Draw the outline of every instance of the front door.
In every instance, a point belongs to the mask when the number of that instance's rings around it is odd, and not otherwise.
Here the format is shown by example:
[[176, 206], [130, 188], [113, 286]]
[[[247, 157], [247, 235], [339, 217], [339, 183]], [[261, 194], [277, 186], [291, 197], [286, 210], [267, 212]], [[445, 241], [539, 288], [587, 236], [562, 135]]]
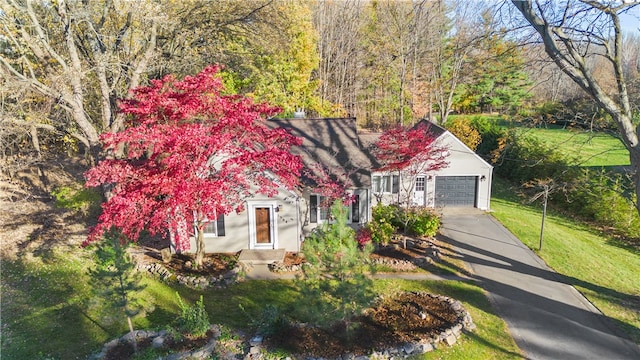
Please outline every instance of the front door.
[[418, 176], [417, 178], [416, 176], [416, 181], [414, 187], [413, 200], [412, 202], [414, 206], [425, 206], [425, 198], [426, 178], [423, 176]]
[[263, 245], [271, 243], [271, 233], [270, 208], [262, 207], [256, 207], [255, 210], [256, 241], [256, 245]]
[[276, 244], [276, 236], [277, 232], [275, 224], [275, 210], [277, 205], [268, 203], [256, 203], [250, 205], [249, 211], [250, 228], [251, 232], [250, 241], [250, 249], [274, 249]]

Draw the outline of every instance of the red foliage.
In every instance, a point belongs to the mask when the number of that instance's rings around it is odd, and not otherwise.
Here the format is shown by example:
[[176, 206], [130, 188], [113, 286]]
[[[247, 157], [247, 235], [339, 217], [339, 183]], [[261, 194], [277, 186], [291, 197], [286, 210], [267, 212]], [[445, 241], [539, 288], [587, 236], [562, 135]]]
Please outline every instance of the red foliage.
[[131, 240], [137, 240], [142, 230], [169, 236], [167, 229], [176, 242], [177, 250], [189, 249], [188, 236], [194, 232], [192, 224], [203, 225], [205, 221], [217, 219], [217, 215], [243, 210], [245, 200], [256, 192], [271, 196], [281, 187], [292, 188], [298, 185], [303, 165], [301, 158], [290, 153], [291, 146], [302, 144], [300, 140], [283, 129], [268, 129], [263, 118], [276, 114], [279, 109], [263, 104], [256, 104], [246, 97], [222, 95], [223, 85], [217, 74], [219, 67], [211, 65], [195, 76], [188, 76], [179, 82], [172, 76], [152, 81], [150, 86], [134, 89], [132, 98], [120, 102], [120, 110], [128, 116], [128, 127], [123, 132], [104, 134], [101, 138], [106, 150], [114, 151], [122, 146], [125, 150], [123, 159], [105, 159], [85, 174], [88, 186], [112, 185], [112, 196], [103, 206], [103, 212], [96, 227], [92, 229], [88, 241], [97, 240], [108, 228], [117, 227]]
[[367, 244], [371, 243], [372, 239], [372, 235], [371, 230], [365, 227], [361, 227], [363, 228], [359, 228], [356, 234], [356, 240], [360, 246], [364, 246]]
[[429, 126], [423, 123], [419, 123], [416, 127], [408, 129], [400, 126], [392, 128], [384, 132], [376, 142], [373, 151], [376, 158], [382, 166], [376, 170], [383, 171], [392, 171], [403, 170], [418, 174], [436, 170], [449, 166], [446, 160], [447, 148], [436, 142], [436, 138], [432, 133]]

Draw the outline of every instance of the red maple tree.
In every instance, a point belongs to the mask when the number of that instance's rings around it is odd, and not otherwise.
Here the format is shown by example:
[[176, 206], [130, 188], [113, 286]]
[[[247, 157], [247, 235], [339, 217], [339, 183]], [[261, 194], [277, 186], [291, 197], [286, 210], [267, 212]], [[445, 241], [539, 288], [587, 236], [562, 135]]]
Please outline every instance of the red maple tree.
[[179, 82], [171, 75], [159, 80], [152, 80], [150, 86], [135, 89], [131, 99], [121, 101], [120, 108], [128, 117], [127, 128], [122, 132], [104, 134], [101, 139], [106, 150], [125, 149], [122, 158], [104, 160], [85, 174], [88, 186], [111, 186], [111, 197], [105, 202], [97, 225], [91, 230], [87, 243], [99, 239], [108, 229], [117, 228], [131, 241], [137, 241], [142, 230], [172, 238], [178, 251], [188, 250], [190, 246], [189, 237], [197, 233], [196, 265], [201, 266], [204, 253], [203, 230], [207, 223], [233, 211], [241, 212], [247, 198], [259, 193], [271, 196], [281, 187], [292, 188], [298, 185], [303, 164], [301, 159], [290, 151], [292, 146], [301, 144], [301, 140], [293, 136], [283, 129], [268, 129], [263, 118], [276, 114], [280, 109], [263, 104], [256, 104], [246, 97], [234, 95], [223, 95], [224, 87], [218, 74], [219, 66], [211, 66], [194, 76], [188, 76]]
[[392, 127], [383, 133], [373, 146], [372, 152], [381, 166], [375, 171], [386, 172], [398, 172], [401, 176], [400, 186], [405, 193], [404, 199], [398, 199], [398, 203], [404, 203], [408, 208], [411, 204], [411, 194], [415, 186], [416, 180], [419, 175], [426, 175], [448, 166], [447, 157], [449, 153], [447, 147], [437, 141], [437, 138], [431, 130], [430, 125], [424, 122], [420, 122], [413, 128], [398, 126]]

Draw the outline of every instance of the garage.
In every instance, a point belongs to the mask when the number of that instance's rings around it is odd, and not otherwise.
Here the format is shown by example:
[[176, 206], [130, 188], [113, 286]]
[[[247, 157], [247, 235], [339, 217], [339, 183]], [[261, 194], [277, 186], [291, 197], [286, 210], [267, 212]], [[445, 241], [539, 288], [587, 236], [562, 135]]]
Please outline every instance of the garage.
[[436, 176], [435, 181], [435, 207], [476, 207], [477, 187], [477, 176]]

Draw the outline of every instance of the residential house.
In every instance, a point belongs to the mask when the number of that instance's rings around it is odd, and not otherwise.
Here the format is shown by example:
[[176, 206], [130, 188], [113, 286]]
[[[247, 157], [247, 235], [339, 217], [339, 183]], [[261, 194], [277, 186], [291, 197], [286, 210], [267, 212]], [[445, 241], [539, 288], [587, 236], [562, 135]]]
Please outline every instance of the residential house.
[[[348, 223], [357, 228], [370, 220], [372, 206], [379, 201], [389, 204], [407, 200], [399, 196], [400, 191], [411, 179], [403, 178], [402, 173], [389, 173], [375, 171], [379, 166], [368, 149], [380, 134], [358, 134], [355, 118], [290, 118], [267, 120], [267, 126], [288, 129], [293, 135], [303, 139], [302, 145], [293, 148], [293, 152], [301, 156], [306, 166], [317, 171], [322, 171], [345, 184], [347, 192], [351, 194], [353, 201], [348, 207]], [[205, 231], [205, 252], [236, 252], [246, 249], [283, 249], [294, 252], [300, 251], [302, 241], [306, 235], [316, 227], [329, 220], [329, 209], [321, 194], [312, 192], [307, 187], [294, 190], [281, 189], [274, 197], [259, 195], [247, 201], [244, 212], [228, 214], [209, 224]], [[418, 174], [409, 196], [412, 206], [443, 207], [473, 207], [488, 210], [493, 168], [448, 131], [436, 125], [431, 125], [431, 130], [441, 144], [447, 147], [449, 166], [434, 173]], [[304, 183], [313, 185], [314, 178], [308, 177], [302, 179]], [[192, 240], [192, 250], [196, 242]]]

